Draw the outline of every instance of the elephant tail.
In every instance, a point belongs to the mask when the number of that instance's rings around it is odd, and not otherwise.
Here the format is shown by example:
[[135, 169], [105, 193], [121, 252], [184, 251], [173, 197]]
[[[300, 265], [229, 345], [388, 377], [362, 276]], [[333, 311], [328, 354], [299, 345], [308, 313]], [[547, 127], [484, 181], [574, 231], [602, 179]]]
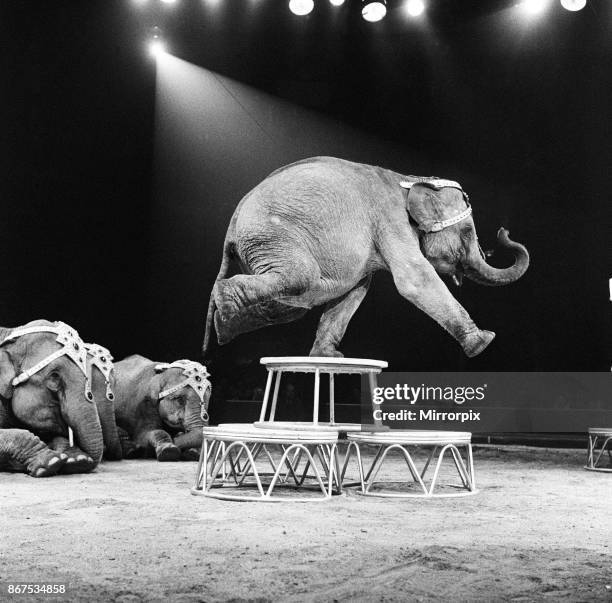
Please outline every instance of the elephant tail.
[[211, 336], [213, 328], [213, 320], [216, 307], [214, 296], [214, 288], [217, 281], [226, 277], [228, 273], [230, 263], [234, 250], [234, 245], [233, 241], [226, 239], [224, 245], [222, 262], [210, 295], [207, 315], [206, 319], [205, 332], [202, 348], [202, 358], [206, 364], [208, 360], [207, 356], [211, 340]]

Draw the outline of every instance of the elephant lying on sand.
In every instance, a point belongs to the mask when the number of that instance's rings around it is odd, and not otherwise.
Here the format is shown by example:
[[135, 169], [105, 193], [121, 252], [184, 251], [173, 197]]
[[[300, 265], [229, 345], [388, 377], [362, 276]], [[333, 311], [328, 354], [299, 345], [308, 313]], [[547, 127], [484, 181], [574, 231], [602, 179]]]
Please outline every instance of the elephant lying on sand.
[[[326, 304], [310, 354], [314, 356], [342, 356], [337, 348], [351, 318], [366, 294], [373, 273], [379, 270], [389, 270], [400, 294], [435, 320], [455, 338], [470, 357], [481, 353], [495, 337], [493, 332], [480, 330], [450, 292], [438, 274], [452, 276], [458, 286], [464, 274], [478, 283], [494, 286], [512, 283], [524, 274], [530, 262], [526, 248], [510, 240], [505, 229], [498, 230], [498, 242], [515, 253], [515, 263], [507, 269], [497, 269], [487, 264], [479, 246], [467, 196], [455, 181], [401, 175], [389, 170], [329, 157], [316, 157], [292, 164], [275, 171], [243, 198], [234, 213], [225, 238], [222, 264], [214, 286], [209, 305], [203, 349], [205, 358], [209, 344], [213, 319], [219, 344], [227, 343], [238, 335], [267, 325], [290, 322], [304, 315], [310, 307]], [[237, 260], [244, 273], [226, 279], [231, 258]]]
[[124, 458], [138, 455], [140, 451], [154, 451], [158, 461], [176, 461], [182, 457], [193, 460], [198, 457], [193, 450], [202, 446], [202, 429], [208, 420], [207, 410], [211, 392], [211, 386], [206, 368], [197, 362], [182, 360], [170, 364], [154, 362], [136, 354], [114, 364], [115, 411], [119, 427], [127, 432], [135, 445], [131, 450], [129, 445], [124, 445]]
[[108, 349], [96, 344], [84, 344], [87, 351], [87, 362], [88, 376], [91, 386], [102, 429], [104, 446], [104, 458], [108, 460], [120, 460], [122, 456], [122, 450], [116, 423], [114, 403], [114, 395], [112, 383], [113, 379], [113, 359]]
[[[46, 477], [60, 472], [73, 473], [90, 471], [100, 462], [103, 450], [102, 430], [87, 378], [86, 353], [83, 343], [74, 329], [61, 322], [52, 323], [44, 320], [36, 320], [16, 329], [0, 328], [0, 469], [24, 471], [35, 477]], [[72, 446], [67, 438], [69, 426], [73, 430], [78, 446]]]

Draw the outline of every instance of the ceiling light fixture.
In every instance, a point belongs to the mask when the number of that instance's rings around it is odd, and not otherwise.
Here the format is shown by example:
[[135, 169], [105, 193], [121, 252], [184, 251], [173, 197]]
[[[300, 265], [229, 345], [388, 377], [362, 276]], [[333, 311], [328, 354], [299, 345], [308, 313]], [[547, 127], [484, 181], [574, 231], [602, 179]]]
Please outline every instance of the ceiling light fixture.
[[377, 22], [383, 19], [387, 13], [386, 0], [364, 0], [362, 11], [362, 15], [363, 19], [369, 22]]
[[313, 0], [289, 0], [289, 8], [293, 14], [300, 16], [304, 16], [310, 13], [314, 9], [314, 4]]
[[560, 0], [562, 7], [569, 11], [574, 11], [572, 12], [578, 11], [582, 9], [586, 6], [586, 0]]

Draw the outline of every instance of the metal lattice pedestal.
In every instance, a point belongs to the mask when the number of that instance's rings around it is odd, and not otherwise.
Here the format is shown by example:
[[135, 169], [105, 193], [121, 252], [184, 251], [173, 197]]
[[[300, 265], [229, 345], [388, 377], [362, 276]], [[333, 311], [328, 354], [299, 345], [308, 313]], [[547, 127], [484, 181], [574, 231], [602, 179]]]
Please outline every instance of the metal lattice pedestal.
[[[360, 479], [357, 492], [363, 495], [396, 498], [427, 497], [453, 497], [470, 495], [476, 493], [475, 479], [471, 441], [471, 433], [417, 430], [393, 430], [385, 432], [348, 433], [348, 447], [341, 473], [341, 481], [343, 481], [352, 453], [356, 456]], [[399, 453], [407, 465], [407, 478], [400, 481], [387, 481], [377, 480], [385, 461], [393, 451]], [[452, 492], [439, 492], [440, 486], [439, 481], [440, 469], [445, 455], [451, 459], [458, 474], [458, 483], [448, 485]], [[362, 452], [359, 447], [363, 445], [375, 445], [377, 449], [369, 469], [365, 473]], [[423, 467], [419, 472], [413, 458], [414, 450], [424, 448], [430, 449], [428, 457]], [[433, 474], [428, 478], [428, 471], [433, 465]], [[400, 486], [394, 490], [391, 485]]]
[[295, 430], [261, 429], [249, 424], [226, 424], [215, 427], [208, 427], [203, 429], [203, 443], [192, 494], [233, 501], [263, 501], [274, 502], [285, 501], [304, 502], [329, 500], [333, 494], [341, 491], [337, 445], [338, 431], [309, 429]]
[[[589, 428], [588, 433], [588, 441], [587, 460], [585, 468], [592, 471], [607, 472], [612, 472], [612, 428]], [[610, 466], [608, 467], [601, 467], [600, 462], [606, 451]]]
[[[351, 358], [317, 357], [297, 357], [264, 357], [259, 361], [268, 369], [268, 376], [259, 421], [254, 424], [262, 428], [275, 428], [300, 430], [315, 426], [319, 428], [327, 428], [344, 432], [357, 431], [361, 430], [361, 424], [345, 423], [335, 423], [335, 399], [334, 376], [340, 374], [367, 375], [371, 392], [377, 385], [377, 375], [388, 366], [387, 362], [378, 360]], [[280, 383], [283, 373], [312, 373], [314, 377], [313, 411], [312, 422], [279, 422], [275, 420]], [[320, 422], [319, 404], [321, 375], [327, 374], [329, 378], [329, 422]], [[382, 427], [381, 421], [377, 421], [376, 425]]]

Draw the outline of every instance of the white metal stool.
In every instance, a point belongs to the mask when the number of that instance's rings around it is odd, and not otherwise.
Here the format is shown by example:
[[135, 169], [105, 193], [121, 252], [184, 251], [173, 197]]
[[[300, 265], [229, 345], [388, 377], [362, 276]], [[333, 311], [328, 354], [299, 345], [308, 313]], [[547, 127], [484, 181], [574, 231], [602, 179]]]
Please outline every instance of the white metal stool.
[[[225, 424], [215, 427], [206, 427], [203, 431], [203, 443], [192, 494], [234, 501], [287, 501], [306, 502], [330, 499], [333, 493], [340, 493], [339, 466], [337, 448], [338, 432], [311, 428], [306, 430], [283, 430], [261, 429], [249, 424]], [[299, 496], [290, 496], [287, 492], [298, 492]], [[279, 493], [280, 488], [284, 490], [284, 496]]]
[[[588, 433], [588, 441], [587, 460], [585, 468], [592, 471], [607, 472], [612, 472], [612, 428], [589, 428]], [[610, 467], [601, 467], [600, 462], [607, 450]]]
[[[306, 429], [313, 426], [320, 427], [328, 426], [331, 430], [350, 431], [357, 431], [361, 429], [360, 423], [336, 423], [335, 418], [335, 395], [334, 376], [340, 374], [367, 375], [369, 386], [372, 391], [377, 385], [377, 375], [388, 366], [387, 362], [378, 360], [351, 358], [319, 357], [264, 357], [259, 361], [269, 370], [259, 422], [254, 423], [258, 427], [266, 428], [297, 429]], [[283, 373], [314, 373], [313, 417], [311, 422], [276, 422], [275, 418], [280, 384]], [[321, 374], [327, 374], [329, 378], [329, 422], [320, 422], [319, 403]], [[271, 404], [268, 412], [270, 397]]]
[[[353, 451], [356, 457], [359, 473], [359, 493], [363, 495], [398, 498], [425, 497], [452, 497], [470, 495], [476, 493], [476, 489], [471, 440], [471, 433], [417, 430], [391, 430], [380, 432], [349, 433], [347, 437], [349, 442], [341, 473], [341, 481], [343, 481]], [[389, 453], [398, 451], [406, 463], [412, 480], [390, 481], [376, 480]], [[440, 469], [444, 456], [448, 452], [457, 471], [459, 479], [458, 483], [448, 485], [453, 491], [437, 492]], [[364, 472], [363, 457], [359, 447], [364, 444], [374, 445], [378, 448], [367, 473]], [[410, 448], [431, 448], [423, 468], [419, 471], [416, 466]], [[388, 486], [392, 484], [400, 484], [405, 490], [391, 490]], [[431, 479], [426, 476], [433, 460], [435, 465]], [[464, 451], [465, 461], [460, 450]]]

